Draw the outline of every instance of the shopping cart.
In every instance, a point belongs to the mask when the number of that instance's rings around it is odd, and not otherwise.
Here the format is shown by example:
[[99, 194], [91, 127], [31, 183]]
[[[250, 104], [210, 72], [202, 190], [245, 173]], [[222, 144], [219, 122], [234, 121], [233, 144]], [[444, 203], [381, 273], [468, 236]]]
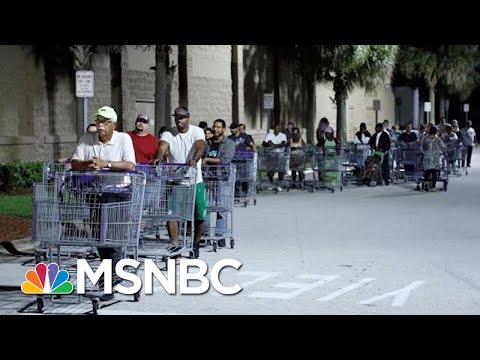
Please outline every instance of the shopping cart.
[[235, 195], [234, 204], [242, 204], [246, 208], [252, 201], [255, 206], [257, 201], [256, 198], [257, 162], [257, 153], [252, 151], [236, 151], [232, 163], [236, 168]]
[[313, 179], [306, 181], [305, 186], [312, 192], [316, 189], [325, 189], [329, 190], [333, 193], [338, 188], [343, 191], [342, 178], [343, 147], [338, 146], [326, 147], [316, 148], [312, 156], [311, 161], [313, 173]]
[[207, 215], [205, 230], [204, 236], [202, 238], [206, 243], [212, 245], [215, 252], [219, 246], [223, 247], [229, 239], [230, 247], [234, 249], [233, 226], [233, 213], [236, 175], [236, 168], [234, 164], [219, 164], [217, 165], [206, 165], [202, 166], [202, 175], [205, 186], [206, 195]]
[[[42, 199], [37, 198], [33, 209], [34, 217], [35, 239], [48, 246], [48, 261], [56, 263], [62, 269], [64, 259], [70, 276], [69, 281], [76, 285], [76, 263], [70, 266], [69, 259], [63, 257], [59, 247], [121, 247], [126, 258], [126, 248], [137, 248], [141, 221], [145, 187], [145, 174], [136, 172], [115, 172], [111, 171], [89, 172], [71, 172], [55, 173], [53, 192]], [[92, 300], [94, 314], [98, 313], [100, 292], [97, 285], [86, 284], [87, 293], [83, 295], [78, 295], [79, 303], [84, 295]], [[44, 295], [38, 295], [37, 304], [39, 312], [44, 312]], [[134, 297], [135, 302], [139, 300], [140, 294], [136, 293]], [[137, 259], [136, 250], [133, 257]]]
[[[137, 170], [144, 172], [146, 176], [145, 197], [144, 197], [141, 233], [138, 248], [138, 254], [145, 257], [150, 256], [155, 257], [156, 262], [159, 258], [168, 265], [168, 258], [188, 253], [190, 258], [194, 258], [193, 245], [193, 228], [195, 197], [196, 169], [185, 164], [163, 163], [158, 165], [137, 165]], [[172, 244], [172, 240], [166, 235], [165, 226], [168, 221], [178, 222], [179, 238], [177, 244]], [[193, 227], [188, 230], [189, 223]]]
[[[290, 190], [289, 181], [286, 176], [289, 169], [290, 151], [289, 147], [264, 147], [259, 149], [258, 160], [259, 183], [256, 191], [260, 191], [265, 189], [272, 190], [276, 193], [286, 188], [287, 192]], [[274, 174], [278, 173], [278, 178], [274, 181]], [[273, 181], [270, 181], [269, 177], [270, 175]], [[266, 173], [267, 178], [264, 177]]]

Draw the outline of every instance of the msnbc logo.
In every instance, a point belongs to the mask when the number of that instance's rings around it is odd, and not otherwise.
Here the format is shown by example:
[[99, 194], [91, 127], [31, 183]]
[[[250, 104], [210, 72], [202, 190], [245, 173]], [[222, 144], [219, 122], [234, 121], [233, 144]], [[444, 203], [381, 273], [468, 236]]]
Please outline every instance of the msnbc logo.
[[21, 288], [22, 292], [26, 294], [70, 294], [73, 290], [73, 284], [68, 280], [69, 276], [68, 272], [64, 270], [59, 270], [57, 263], [50, 263], [48, 266], [42, 263], [36, 264], [35, 270], [28, 270], [25, 275], [26, 281], [22, 283]]

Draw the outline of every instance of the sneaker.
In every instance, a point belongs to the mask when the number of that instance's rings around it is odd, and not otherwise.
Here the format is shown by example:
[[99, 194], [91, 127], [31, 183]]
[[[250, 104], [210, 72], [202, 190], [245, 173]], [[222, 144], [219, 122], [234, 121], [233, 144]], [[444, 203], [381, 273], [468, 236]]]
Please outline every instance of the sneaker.
[[278, 187], [277, 190], [278, 192], [282, 192], [283, 191], [282, 187]]
[[273, 191], [273, 187], [268, 187], [269, 192], [270, 191]]
[[431, 192], [436, 192], [436, 189], [435, 188], [431, 188], [430, 191]]

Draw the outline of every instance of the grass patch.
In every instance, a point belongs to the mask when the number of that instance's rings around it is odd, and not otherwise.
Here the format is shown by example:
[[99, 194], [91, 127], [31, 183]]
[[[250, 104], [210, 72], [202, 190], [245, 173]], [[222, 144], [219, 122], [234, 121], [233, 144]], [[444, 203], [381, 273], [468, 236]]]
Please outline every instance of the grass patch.
[[26, 218], [30, 218], [32, 215], [32, 197], [30, 193], [26, 195], [0, 195], [0, 214], [11, 216]]

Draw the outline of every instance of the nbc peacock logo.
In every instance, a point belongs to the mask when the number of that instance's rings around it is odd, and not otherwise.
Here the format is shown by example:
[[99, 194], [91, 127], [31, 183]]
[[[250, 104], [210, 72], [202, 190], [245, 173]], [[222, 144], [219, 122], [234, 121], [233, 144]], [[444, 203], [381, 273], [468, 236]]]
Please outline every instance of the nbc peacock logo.
[[22, 292], [26, 294], [54, 294], [58, 295], [65, 294], [69, 294], [73, 292], [73, 285], [69, 280], [69, 273], [64, 270], [59, 270], [57, 263], [50, 263], [48, 266], [43, 263], [36, 264], [35, 270], [28, 270], [25, 275], [26, 281], [22, 283], [21, 288]]

